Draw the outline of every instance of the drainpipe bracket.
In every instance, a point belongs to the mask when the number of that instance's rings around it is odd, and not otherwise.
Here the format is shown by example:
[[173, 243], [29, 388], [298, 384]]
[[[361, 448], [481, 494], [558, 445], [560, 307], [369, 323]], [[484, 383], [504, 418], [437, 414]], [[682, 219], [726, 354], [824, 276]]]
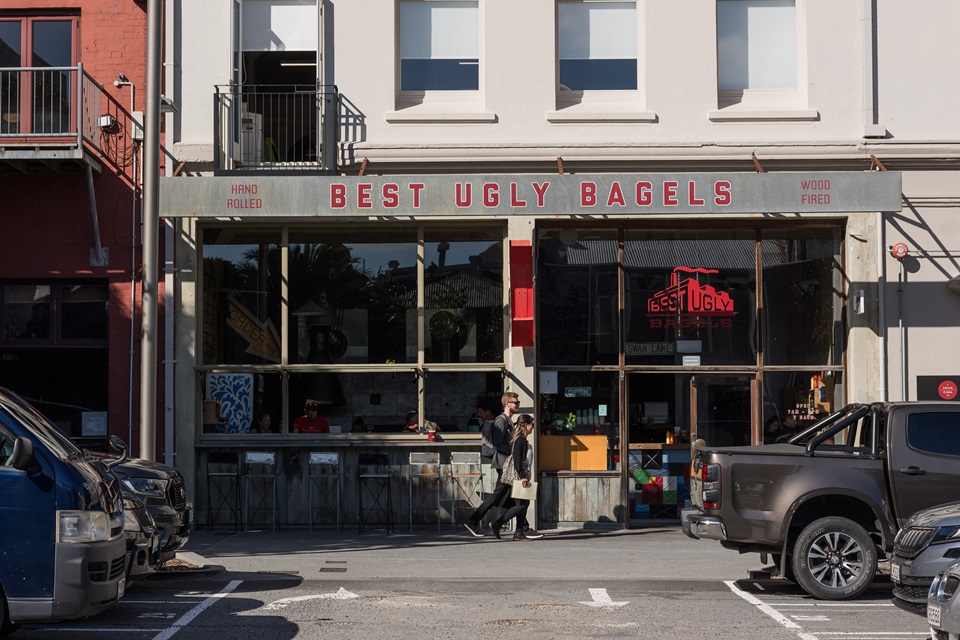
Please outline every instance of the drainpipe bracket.
[[100, 260], [97, 256], [97, 251], [95, 247], [91, 247], [89, 253], [89, 267], [105, 267], [109, 266], [109, 247], [101, 247], [100, 252]]

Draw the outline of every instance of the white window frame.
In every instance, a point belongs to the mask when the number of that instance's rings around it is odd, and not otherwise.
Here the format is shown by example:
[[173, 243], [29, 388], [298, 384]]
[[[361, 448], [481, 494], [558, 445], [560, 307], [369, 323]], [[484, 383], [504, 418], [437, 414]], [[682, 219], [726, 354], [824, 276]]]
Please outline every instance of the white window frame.
[[[386, 113], [387, 122], [495, 122], [496, 114], [483, 110], [484, 64], [483, 42], [484, 22], [483, 3], [479, 0], [397, 0], [395, 5], [396, 39], [396, 111]], [[403, 41], [402, 28], [402, 8], [404, 4], [416, 2], [454, 4], [460, 3], [477, 6], [477, 38], [478, 84], [477, 89], [455, 90], [402, 90]]]
[[[714, 121], [769, 120], [794, 121], [801, 120], [816, 120], [819, 112], [807, 106], [807, 39], [807, 0], [794, 0], [796, 36], [795, 50], [795, 88], [766, 88], [720, 89], [722, 59], [720, 49], [720, 4], [726, 2], [747, 2], [751, 0], [717, 0], [716, 33], [718, 51], [717, 56], [717, 90], [718, 110], [710, 113], [710, 119]], [[779, 2], [779, 0], [752, 0], [757, 3]]]
[[[656, 114], [645, 110], [645, 43], [647, 39], [645, 31], [646, 22], [644, 13], [645, 3], [641, 0], [559, 0], [555, 6], [556, 68], [556, 111], [547, 113], [547, 120], [552, 123], [607, 122], [657, 122]], [[637, 69], [636, 90], [607, 90], [603, 89], [575, 90], [561, 88], [560, 75], [561, 40], [560, 27], [560, 4], [588, 4], [592, 3], [607, 4], [631, 4], [635, 6], [636, 30], [636, 46], [635, 57]]]

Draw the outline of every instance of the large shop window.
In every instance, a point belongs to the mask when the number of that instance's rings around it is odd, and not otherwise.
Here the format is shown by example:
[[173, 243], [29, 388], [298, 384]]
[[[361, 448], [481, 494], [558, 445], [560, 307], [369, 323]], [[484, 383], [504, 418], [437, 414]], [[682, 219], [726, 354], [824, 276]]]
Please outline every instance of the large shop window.
[[280, 293], [281, 287], [279, 233], [238, 229], [206, 229], [204, 233], [203, 286], [202, 311], [202, 363], [207, 365], [222, 364], [251, 364], [280, 363]]
[[417, 237], [415, 229], [385, 231], [295, 230], [290, 231], [290, 345], [289, 362], [312, 364], [355, 363], [394, 363], [417, 362]]
[[0, 385], [11, 389], [32, 403], [70, 437], [96, 436], [102, 440], [106, 436], [108, 381], [108, 285], [103, 282], [73, 282], [13, 283], [0, 286], [0, 304], [4, 326], [0, 341]]
[[427, 362], [500, 362], [503, 358], [503, 246], [501, 233], [489, 230], [426, 229], [424, 236], [425, 264], [426, 350], [425, 357]]
[[625, 350], [627, 364], [674, 365], [751, 365], [757, 362], [756, 327], [756, 237], [753, 231], [741, 232], [635, 231], [627, 230], [624, 244], [625, 282]]
[[[200, 376], [204, 433], [245, 436], [273, 433], [298, 436], [293, 427], [309, 399], [318, 403], [323, 433], [400, 433], [409, 412], [416, 410], [445, 430], [468, 430], [480, 399], [494, 394], [498, 406], [505, 346], [503, 227], [367, 226], [352, 225], [346, 228], [294, 227], [286, 229], [211, 228], [204, 230]], [[264, 427], [263, 414], [270, 414], [269, 425]]]
[[[542, 229], [539, 235], [537, 289], [539, 327], [538, 354], [541, 397], [548, 396], [552, 406], [541, 405], [541, 421], [554, 421], [569, 414], [581, 392], [599, 406], [595, 385], [564, 382], [570, 376], [598, 374], [621, 364], [629, 380], [629, 405], [630, 447], [643, 447], [698, 435], [712, 444], [746, 444], [779, 437], [812, 424], [843, 403], [843, 272], [839, 226], [667, 229]], [[773, 436], [776, 421], [784, 430]], [[772, 433], [762, 435], [766, 424]]]
[[618, 261], [617, 230], [563, 229], [546, 231], [541, 236], [539, 247], [539, 297], [540, 365], [596, 365], [617, 363], [619, 346], [617, 265]]
[[839, 232], [835, 229], [784, 232], [764, 231], [762, 244], [764, 327], [764, 358], [767, 365], [837, 365], [841, 363], [842, 345], [841, 333], [843, 307]]

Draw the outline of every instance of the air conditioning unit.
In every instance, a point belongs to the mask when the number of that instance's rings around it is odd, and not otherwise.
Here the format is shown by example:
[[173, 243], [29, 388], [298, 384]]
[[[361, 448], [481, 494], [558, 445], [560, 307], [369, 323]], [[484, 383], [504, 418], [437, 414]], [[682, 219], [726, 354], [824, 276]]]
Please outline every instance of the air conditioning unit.
[[239, 161], [246, 166], [262, 163], [264, 142], [263, 131], [263, 114], [248, 112], [243, 112], [241, 116]]

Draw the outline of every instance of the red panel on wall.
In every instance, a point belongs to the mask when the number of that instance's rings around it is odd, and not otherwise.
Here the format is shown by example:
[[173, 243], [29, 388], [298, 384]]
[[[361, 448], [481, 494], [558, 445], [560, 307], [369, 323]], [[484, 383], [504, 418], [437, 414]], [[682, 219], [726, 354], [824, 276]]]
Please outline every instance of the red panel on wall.
[[527, 240], [510, 241], [510, 255], [511, 311], [512, 323], [511, 346], [534, 346], [534, 314], [533, 281], [532, 246], [531, 241]]

